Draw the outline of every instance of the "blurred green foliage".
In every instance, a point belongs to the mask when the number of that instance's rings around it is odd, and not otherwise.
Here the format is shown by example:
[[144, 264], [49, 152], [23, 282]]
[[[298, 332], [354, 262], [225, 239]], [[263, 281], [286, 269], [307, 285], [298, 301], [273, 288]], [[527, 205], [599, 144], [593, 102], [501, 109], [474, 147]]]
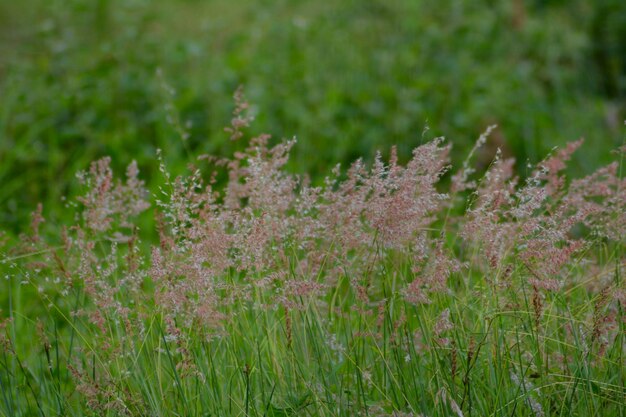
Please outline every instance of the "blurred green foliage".
[[0, 228], [19, 230], [38, 201], [43, 201], [46, 215], [54, 221], [64, 218], [62, 196], [74, 194], [74, 174], [102, 155], [111, 155], [119, 169], [136, 158], [149, 182], [156, 173], [155, 150], [161, 147], [172, 171], [181, 171], [199, 153], [225, 154], [238, 145], [230, 142], [222, 127], [229, 123], [233, 91], [242, 83], [257, 116], [252, 133], [269, 132], [276, 138], [298, 137], [290, 169], [320, 178], [331, 165], [373, 155], [396, 144], [404, 157], [425, 138], [444, 135], [455, 145], [454, 159], [458, 161], [488, 124], [499, 124], [483, 163], [499, 148], [523, 162], [538, 160], [553, 147], [583, 136], [588, 140], [572, 167], [586, 173], [607, 160], [610, 150], [622, 144], [626, 79], [626, 3], [620, 0], [466, 0], [337, 0], [329, 3], [298, 0], [212, 0], [26, 0], [22, 2], [0, 2]]

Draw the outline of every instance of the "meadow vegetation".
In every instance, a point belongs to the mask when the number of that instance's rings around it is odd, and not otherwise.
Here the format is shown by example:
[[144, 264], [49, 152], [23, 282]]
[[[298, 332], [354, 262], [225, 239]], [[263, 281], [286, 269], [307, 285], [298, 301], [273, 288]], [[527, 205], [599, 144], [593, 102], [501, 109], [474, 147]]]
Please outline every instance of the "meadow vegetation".
[[116, 0], [0, 2], [0, 416], [230, 416], [513, 417], [517, 416], [626, 416], [625, 307], [626, 182], [623, 171], [626, 76], [626, 9], [619, 0], [388, 1]]
[[[3, 313], [1, 341], [0, 410], [3, 415], [190, 416], [445, 416], [623, 416], [625, 409], [623, 248], [626, 231], [626, 184], [621, 174], [624, 146], [615, 152], [616, 161], [583, 178], [567, 180], [561, 172], [582, 141], [573, 142], [542, 160], [524, 181], [514, 175], [513, 162], [497, 152], [485, 174], [475, 174], [472, 158], [487, 141], [493, 127], [480, 136], [465, 162], [453, 172], [449, 164], [450, 146], [438, 138], [416, 148], [406, 165], [399, 164], [395, 148], [386, 163], [379, 154], [370, 168], [359, 159], [346, 170], [337, 165], [319, 187], [285, 170], [294, 140], [270, 145], [268, 134], [247, 139], [248, 105], [239, 89], [229, 133], [232, 141], [247, 141], [246, 147], [229, 158], [202, 155], [186, 175], [172, 176], [161, 156], [162, 187], [151, 196], [144, 187], [135, 162], [128, 166], [124, 180], [114, 176], [110, 158], [99, 159], [77, 178], [85, 191], [71, 205], [76, 221], [42, 234], [46, 221], [40, 208], [32, 214], [30, 232], [3, 253], [4, 285], [8, 292], [8, 311]], [[143, 242], [139, 217], [150, 216], [159, 236], [157, 243]], [[222, 189], [213, 188], [220, 173], [227, 178]], [[451, 172], [448, 187], [439, 180]]]

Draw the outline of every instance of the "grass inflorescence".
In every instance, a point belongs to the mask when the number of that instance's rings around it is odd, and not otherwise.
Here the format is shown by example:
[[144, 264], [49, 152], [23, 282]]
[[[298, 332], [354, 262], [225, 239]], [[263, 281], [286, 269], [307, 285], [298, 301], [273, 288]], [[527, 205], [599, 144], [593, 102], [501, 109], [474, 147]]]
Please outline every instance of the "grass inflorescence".
[[[155, 196], [146, 191], [136, 163], [129, 164], [124, 181], [115, 177], [108, 158], [100, 159], [78, 177], [85, 191], [70, 207], [77, 213], [74, 224], [48, 225], [41, 206], [32, 216], [31, 229], [18, 244], [5, 245], [2, 253], [3, 289], [7, 296], [0, 318], [0, 416], [621, 416], [625, 415], [623, 240], [626, 233], [626, 188], [620, 171], [623, 148], [616, 153], [618, 160], [581, 179], [566, 179], [562, 172], [581, 140], [554, 152], [537, 165], [523, 182], [514, 175], [513, 162], [497, 153], [484, 175], [473, 172], [471, 156], [456, 173], [448, 160], [449, 147], [439, 138], [415, 149], [407, 165], [400, 164], [393, 149], [388, 163], [379, 156], [370, 168], [358, 160], [346, 172], [337, 166], [320, 187], [284, 170], [294, 140], [272, 145], [268, 135], [251, 138], [232, 158], [200, 156], [187, 175], [173, 177], [161, 159], [162, 185]], [[228, 130], [232, 140], [245, 141], [250, 120], [242, 93], [236, 93], [237, 111]], [[144, 236], [159, 235], [155, 244]], [[154, 232], [142, 229], [152, 222]], [[489, 139], [485, 133], [476, 146]]]

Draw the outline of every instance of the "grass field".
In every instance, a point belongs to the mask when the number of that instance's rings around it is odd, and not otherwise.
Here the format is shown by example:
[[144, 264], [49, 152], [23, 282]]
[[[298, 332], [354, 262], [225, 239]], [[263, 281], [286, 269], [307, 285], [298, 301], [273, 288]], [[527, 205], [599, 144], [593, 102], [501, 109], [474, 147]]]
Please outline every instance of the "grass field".
[[614, 0], [572, 1], [303, 1], [96, 0], [0, 2], [0, 416], [324, 416], [419, 417], [626, 416], [625, 305], [626, 183], [624, 179], [626, 63], [626, 7]]

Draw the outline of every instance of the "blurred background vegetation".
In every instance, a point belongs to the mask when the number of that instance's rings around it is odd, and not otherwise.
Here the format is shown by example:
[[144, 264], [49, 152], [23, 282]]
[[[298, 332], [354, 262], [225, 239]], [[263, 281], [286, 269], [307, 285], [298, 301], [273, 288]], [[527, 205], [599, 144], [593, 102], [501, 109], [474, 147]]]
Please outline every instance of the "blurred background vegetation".
[[571, 166], [581, 176], [609, 160], [611, 150], [623, 144], [626, 94], [626, 1], [617, 0], [336, 0], [328, 2], [294, 0], [26, 0], [0, 2], [0, 228], [18, 233], [40, 200], [51, 223], [65, 219], [62, 197], [75, 193], [74, 174], [102, 155], [110, 155], [120, 170], [135, 158], [149, 183], [156, 174], [156, 148], [162, 148], [170, 169], [180, 172], [199, 153], [226, 154], [235, 146], [222, 129], [230, 120], [233, 92], [241, 83], [257, 117], [251, 133], [270, 132], [276, 139], [298, 137], [290, 170], [320, 178], [338, 161], [346, 164], [360, 156], [371, 159], [377, 150], [387, 150], [395, 143], [404, 158], [423, 140], [442, 135], [454, 144], [453, 158], [458, 162], [488, 125], [499, 124], [482, 164], [499, 148], [518, 159], [522, 176], [526, 161], [535, 162], [556, 146], [583, 136], [588, 141]]

